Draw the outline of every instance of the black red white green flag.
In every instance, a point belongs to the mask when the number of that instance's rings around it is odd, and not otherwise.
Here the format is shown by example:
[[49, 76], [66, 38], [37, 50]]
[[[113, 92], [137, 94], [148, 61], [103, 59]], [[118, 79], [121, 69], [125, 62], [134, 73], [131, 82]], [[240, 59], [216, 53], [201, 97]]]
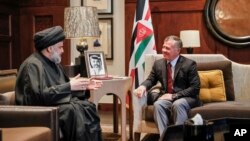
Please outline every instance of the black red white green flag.
[[145, 54], [156, 54], [156, 50], [154, 34], [152, 23], [150, 7], [149, 6], [149, 0], [137, 0], [136, 9], [133, 28], [130, 57], [129, 68], [129, 74], [132, 78], [133, 82], [133, 89], [137, 88], [143, 81], [144, 80], [145, 58], [144, 60]]

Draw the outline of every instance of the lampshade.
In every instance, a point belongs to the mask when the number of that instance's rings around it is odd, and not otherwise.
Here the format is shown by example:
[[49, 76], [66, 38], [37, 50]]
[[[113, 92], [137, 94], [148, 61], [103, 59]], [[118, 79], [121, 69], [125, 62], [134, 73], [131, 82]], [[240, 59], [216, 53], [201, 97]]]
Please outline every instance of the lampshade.
[[96, 7], [84, 6], [78, 6], [74, 7], [69, 7], [65, 8], [64, 13], [64, 29], [66, 38], [73, 38], [92, 37], [99, 37], [100, 33], [98, 19], [97, 9]]
[[200, 47], [200, 38], [199, 31], [197, 30], [182, 30], [184, 31], [180, 31], [180, 37], [183, 43], [183, 48], [193, 48]]

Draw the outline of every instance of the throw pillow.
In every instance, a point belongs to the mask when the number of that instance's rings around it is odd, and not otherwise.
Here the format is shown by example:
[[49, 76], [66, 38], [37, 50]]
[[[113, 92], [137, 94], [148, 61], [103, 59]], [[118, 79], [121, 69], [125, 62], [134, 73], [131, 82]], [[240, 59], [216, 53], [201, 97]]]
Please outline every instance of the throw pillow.
[[224, 79], [224, 81], [226, 92], [227, 101], [234, 101], [235, 99], [234, 91], [233, 78], [232, 69], [232, 65], [231, 61], [226, 60], [224, 61], [207, 62], [201, 63], [197, 63], [197, 67], [198, 71], [203, 71], [214, 70], [219, 69], [217, 70], [222, 70]]
[[214, 102], [219, 102], [226, 101], [225, 84], [224, 86], [223, 72], [220, 70], [212, 70], [208, 71], [198, 71], [201, 83], [201, 85], [199, 97], [201, 101], [205, 103]]

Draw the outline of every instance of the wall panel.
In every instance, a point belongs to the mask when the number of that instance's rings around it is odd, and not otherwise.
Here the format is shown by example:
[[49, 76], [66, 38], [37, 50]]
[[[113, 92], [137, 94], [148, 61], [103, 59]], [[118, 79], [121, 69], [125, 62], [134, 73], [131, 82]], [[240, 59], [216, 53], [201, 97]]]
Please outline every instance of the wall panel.
[[[31, 54], [35, 51], [33, 40], [34, 33], [41, 30], [52, 26], [59, 25], [63, 27], [64, 23], [64, 8], [69, 5], [69, 0], [33, 0], [17, 1], [1, 0], [0, 5], [0, 40], [0, 50], [1, 54], [0, 63], [0, 69], [4, 69], [19, 68], [20, 64]], [[62, 60], [63, 65], [70, 64], [70, 55], [69, 42], [67, 39], [64, 43], [64, 52]]]
[[[12, 68], [14, 64], [13, 62], [15, 62], [15, 58], [13, 57], [16, 44], [18, 41], [16, 37], [18, 36], [18, 29], [15, 25], [18, 23], [17, 17], [18, 13], [16, 6], [16, 2], [15, 4], [14, 2], [10, 4], [7, 2], [1, 5], [0, 3], [0, 10], [1, 8], [0, 15], [0, 54], [1, 52], [0, 59], [0, 69], [5, 69]], [[8, 8], [9, 4], [12, 8]], [[14, 33], [16, 33], [17, 31], [17, 34]]]
[[3, 42], [5, 41], [1, 41], [0, 46], [0, 52], [3, 53], [3, 52], [5, 53], [0, 55], [0, 61], [1, 59], [0, 64], [0, 68], [7, 69], [11, 67], [11, 65], [10, 65], [12, 61], [11, 55], [12, 49], [12, 48], [9, 42], [7, 41]]
[[[35, 51], [33, 39], [33, 35], [37, 32], [50, 27], [57, 25], [59, 25], [63, 27], [64, 23], [64, 7], [66, 6], [49, 6], [43, 7], [45, 6], [35, 7], [27, 7], [26, 5], [20, 8], [20, 21], [24, 23], [26, 23], [20, 26], [20, 34], [22, 34], [22, 39], [19, 44], [23, 47], [21, 55], [22, 60], [23, 60], [28, 57], [31, 53]], [[62, 59], [62, 64], [70, 64], [70, 54], [69, 41], [65, 39], [64, 46], [64, 53]]]

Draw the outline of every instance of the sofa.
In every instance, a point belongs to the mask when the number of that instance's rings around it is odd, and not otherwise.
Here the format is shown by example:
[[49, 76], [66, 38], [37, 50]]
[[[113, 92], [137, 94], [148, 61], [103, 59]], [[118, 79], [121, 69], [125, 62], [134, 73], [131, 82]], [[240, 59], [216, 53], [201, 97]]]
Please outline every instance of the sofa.
[[58, 108], [56, 107], [50, 107], [28, 106], [21, 106], [15, 105], [15, 95], [14, 91], [17, 72], [16, 68], [9, 70], [0, 70], [0, 128], [0, 141], [45, 141], [43, 140], [50, 141], [59, 141]]
[[[188, 114], [190, 118], [194, 116], [198, 113], [201, 115], [204, 120], [208, 120], [222, 118], [250, 118], [250, 69], [250, 65], [245, 65], [234, 62], [230, 60], [224, 56], [220, 54], [181, 54], [184, 56], [193, 60], [197, 61], [197, 66], [199, 73], [205, 71], [210, 71], [219, 70], [221, 73], [223, 88], [222, 90], [225, 94], [224, 98], [217, 101], [213, 99], [217, 95], [210, 96], [211, 99], [207, 101], [204, 101], [202, 105], [191, 109]], [[132, 96], [133, 106], [133, 114], [134, 112], [133, 124], [134, 140], [136, 141], [140, 140], [141, 133], [149, 133], [158, 134], [158, 129], [154, 123], [153, 114], [153, 105], [147, 105], [147, 97], [145, 96], [139, 99], [138, 97], [133, 94]], [[145, 56], [145, 71], [144, 75], [145, 79], [146, 79], [150, 72], [153, 65], [154, 61], [163, 57], [162, 54], [153, 55], [149, 54]], [[152, 90], [148, 90], [151, 92], [158, 89], [161, 86], [155, 86]], [[215, 88], [207, 89], [204, 91], [211, 91]], [[200, 96], [203, 91], [203, 87], [200, 93]], [[217, 94], [217, 90], [213, 92]], [[214, 82], [218, 82], [216, 79]]]

